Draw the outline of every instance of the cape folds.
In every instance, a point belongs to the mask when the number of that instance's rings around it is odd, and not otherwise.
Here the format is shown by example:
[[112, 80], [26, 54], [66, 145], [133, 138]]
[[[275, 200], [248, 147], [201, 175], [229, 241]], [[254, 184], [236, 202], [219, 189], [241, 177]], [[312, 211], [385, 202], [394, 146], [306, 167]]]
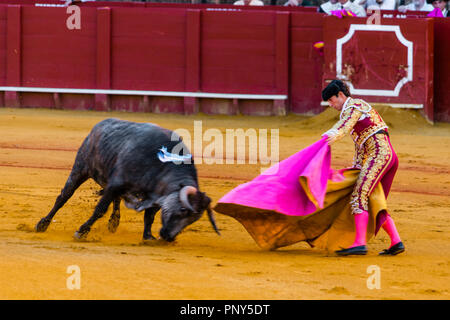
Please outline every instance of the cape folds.
[[[325, 138], [322, 139], [275, 165], [251, 181], [243, 184], [232, 190], [220, 199], [214, 209], [218, 212], [232, 217], [239, 221], [247, 230], [259, 246], [265, 249], [272, 249], [293, 244], [300, 241], [306, 241], [312, 246], [334, 250], [351, 245], [354, 235], [354, 226], [349, 203], [351, 194], [359, 173], [359, 169], [350, 169], [334, 170], [330, 167], [331, 159], [331, 150]], [[369, 200], [370, 214], [368, 230], [368, 239], [375, 234], [376, 215], [386, 208], [386, 199], [380, 183], [372, 193]]]

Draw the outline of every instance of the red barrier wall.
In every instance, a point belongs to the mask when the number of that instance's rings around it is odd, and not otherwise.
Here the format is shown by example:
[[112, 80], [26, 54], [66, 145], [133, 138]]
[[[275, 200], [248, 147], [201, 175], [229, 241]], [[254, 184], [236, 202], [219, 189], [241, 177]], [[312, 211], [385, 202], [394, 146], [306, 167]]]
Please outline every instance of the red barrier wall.
[[[166, 10], [162, 9], [146, 10], [134, 8], [119, 9], [113, 8], [107, 14], [113, 13], [110, 18], [113, 22], [111, 30], [111, 70], [115, 71], [111, 75], [111, 86], [106, 88], [123, 89], [150, 90], [185, 91], [186, 55], [187, 35], [186, 31], [187, 23], [185, 10]], [[110, 53], [105, 51], [105, 58]]]
[[[65, 25], [68, 15], [64, 7], [0, 6], [11, 28], [7, 30], [6, 51], [8, 57], [5, 69], [9, 75], [3, 85], [27, 87], [166, 91], [185, 92], [207, 92], [225, 94], [289, 95], [289, 34], [290, 16], [288, 11], [282, 12], [264, 10], [222, 11], [156, 7], [151, 9], [115, 7], [82, 7], [82, 30], [69, 30]], [[119, 110], [171, 112], [197, 112], [199, 103], [205, 113], [237, 113], [237, 99], [226, 99], [226, 107], [216, 111], [215, 100], [166, 97], [121, 96], [96, 94], [93, 101], [89, 95], [81, 95], [75, 99], [75, 95], [44, 93], [28, 93], [7, 92], [3, 103], [8, 106], [70, 107], [85, 108], [90, 105], [95, 110]], [[239, 101], [240, 112], [246, 114], [286, 114], [286, 103], [282, 101], [265, 100], [261, 101], [254, 100], [249, 104], [245, 101]]]
[[[66, 28], [67, 13], [64, 7], [37, 7], [30, 5], [17, 6], [0, 4], [0, 86], [163, 91], [277, 95], [286, 95], [289, 100], [223, 98], [167, 97], [148, 95], [41, 93], [6, 91], [0, 93], [0, 105], [13, 106], [190, 113], [201, 111], [208, 113], [269, 115], [287, 113], [314, 114], [322, 111], [320, 94], [325, 81], [336, 77], [336, 40], [347, 34], [351, 24], [365, 24], [367, 19], [328, 17], [318, 13], [304, 12], [298, 9], [270, 7], [259, 8], [178, 4], [108, 3], [95, 2], [82, 4], [82, 30], [70, 30]], [[409, 19], [382, 19], [382, 25], [398, 26], [405, 39], [413, 43], [413, 79], [401, 87], [398, 97], [360, 95], [370, 102], [409, 104], [423, 104], [428, 120], [450, 121], [448, 92], [450, 75], [448, 37], [450, 20], [413, 18]], [[355, 36], [343, 45], [342, 56], [347, 68], [354, 69], [352, 80], [356, 88], [377, 89], [389, 90], [405, 75], [407, 50], [399, 43], [395, 33], [358, 31]], [[326, 45], [324, 58], [314, 50], [312, 45], [323, 39]], [[436, 64], [433, 68], [433, 49], [435, 53]]]
[[436, 121], [450, 122], [450, 40], [450, 19], [446, 18], [434, 18], [434, 33], [435, 41], [434, 52], [435, 56], [434, 69], [434, 113]]
[[95, 9], [85, 9], [82, 13], [82, 30], [69, 30], [65, 25], [67, 15], [64, 8], [40, 8], [25, 6], [20, 9], [20, 17], [14, 16], [12, 22], [16, 27], [21, 26], [21, 33], [15, 35], [21, 49], [21, 74], [16, 75], [20, 78], [21, 86], [28, 87], [75, 88], [96, 88], [96, 82], [95, 63], [97, 51], [96, 46], [98, 40], [96, 31], [98, 14]]
[[6, 37], [6, 33], [5, 31], [7, 27], [7, 13], [6, 8], [8, 8], [4, 6], [0, 6], [0, 61], [0, 85], [4, 86], [6, 83], [6, 46], [7, 41]]
[[302, 114], [316, 114], [322, 111], [323, 107], [320, 106], [322, 86], [322, 79], [324, 58], [313, 48], [313, 44], [319, 41], [323, 41], [323, 16], [316, 13], [307, 14], [297, 13], [291, 13], [290, 38], [290, 64], [289, 99], [290, 110], [295, 113]]
[[202, 91], [211, 92], [225, 92], [230, 93], [234, 92], [249, 93], [255, 92], [268, 93], [277, 93], [276, 72], [276, 27], [278, 15], [273, 12], [232, 12], [211, 11], [202, 13], [201, 50], [202, 54], [201, 65]]

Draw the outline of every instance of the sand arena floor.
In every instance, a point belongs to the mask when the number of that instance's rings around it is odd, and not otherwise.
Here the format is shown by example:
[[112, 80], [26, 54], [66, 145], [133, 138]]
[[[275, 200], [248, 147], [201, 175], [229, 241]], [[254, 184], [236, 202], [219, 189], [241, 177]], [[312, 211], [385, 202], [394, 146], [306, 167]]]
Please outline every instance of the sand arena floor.
[[[172, 245], [157, 241], [142, 244], [143, 214], [126, 209], [122, 204], [120, 226], [115, 234], [109, 233], [107, 227], [109, 212], [95, 224], [85, 242], [74, 241], [71, 236], [90, 216], [98, 199], [96, 193], [100, 188], [92, 181], [86, 182], [57, 214], [46, 233], [35, 233], [32, 228], [51, 208], [70, 171], [77, 149], [94, 124], [111, 116], [133, 121], [152, 122], [171, 129], [182, 128], [193, 130], [193, 120], [203, 120], [203, 129], [217, 128], [225, 132], [225, 128], [280, 128], [280, 160], [285, 158], [317, 140], [337, 119], [337, 112], [329, 110], [313, 118], [296, 116], [280, 117], [212, 116], [200, 115], [192, 116], [23, 109], [0, 109], [0, 299], [450, 299], [450, 124], [429, 125], [415, 112], [380, 108], [391, 129], [391, 138], [401, 162], [388, 203], [407, 249], [407, 253], [394, 257], [380, 257], [376, 254], [389, 245], [388, 237], [382, 232], [369, 242], [369, 255], [362, 257], [337, 257], [331, 253], [311, 248], [303, 243], [273, 251], [262, 251], [238, 222], [229, 217], [215, 214], [222, 233], [220, 237], [213, 232], [206, 216], [186, 229]], [[201, 187], [215, 202], [229, 190], [255, 177], [260, 171], [259, 165], [214, 165], [200, 164], [198, 168]], [[339, 168], [351, 165], [354, 147], [349, 137], [333, 146], [333, 167]], [[81, 272], [81, 290], [69, 290], [66, 286], [69, 265], [79, 265]], [[367, 289], [367, 267], [377, 265], [381, 273], [381, 289]], [[154, 235], [158, 233], [160, 225], [158, 212], [153, 229]]]

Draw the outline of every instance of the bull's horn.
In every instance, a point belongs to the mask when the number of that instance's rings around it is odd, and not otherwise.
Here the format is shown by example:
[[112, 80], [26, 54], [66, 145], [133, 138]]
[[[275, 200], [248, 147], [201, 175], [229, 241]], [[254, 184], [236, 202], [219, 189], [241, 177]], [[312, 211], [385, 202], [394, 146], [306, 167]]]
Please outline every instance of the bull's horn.
[[208, 206], [207, 211], [208, 217], [214, 229], [219, 236], [220, 234], [220, 232], [216, 224], [214, 215], [210, 206]]
[[188, 209], [192, 211], [195, 211], [189, 202], [188, 197], [189, 194], [195, 194], [197, 193], [197, 189], [195, 187], [191, 186], [184, 186], [180, 191], [180, 200], [183, 205]]

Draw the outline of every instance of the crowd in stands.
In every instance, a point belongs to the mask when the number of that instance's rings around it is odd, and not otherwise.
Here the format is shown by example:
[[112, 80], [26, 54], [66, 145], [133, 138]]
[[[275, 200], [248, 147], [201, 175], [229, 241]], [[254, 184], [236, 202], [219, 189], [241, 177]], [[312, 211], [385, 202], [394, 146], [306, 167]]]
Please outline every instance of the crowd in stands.
[[397, 10], [403, 13], [410, 11], [418, 11], [431, 12], [437, 8], [442, 11], [442, 16], [445, 17], [450, 16], [447, 8], [448, 0], [412, 0], [408, 5], [397, 0], [355, 0], [352, 2], [349, 0], [330, 0], [320, 5], [319, 11], [331, 14], [332, 11], [345, 9], [350, 11], [361, 17], [366, 16], [366, 9], [377, 10], [375, 9], [384, 10]]
[[[272, 5], [295, 6], [317, 6], [319, 11], [329, 14], [341, 10], [347, 10], [357, 16], [364, 17], [368, 9], [393, 10], [397, 10], [403, 13], [410, 11], [415, 11], [434, 12], [439, 11], [439, 15], [435, 16], [441, 16], [440, 11], [443, 17], [450, 17], [449, 6], [449, 0], [352, 0], [273, 0], [98, 0], [101, 1], [126, 1], [149, 2], [201, 3], [218, 4], [223, 4], [246, 5], [257, 6]], [[90, 1], [97, 1], [95, 0], [61, 0], [67, 3]]]

